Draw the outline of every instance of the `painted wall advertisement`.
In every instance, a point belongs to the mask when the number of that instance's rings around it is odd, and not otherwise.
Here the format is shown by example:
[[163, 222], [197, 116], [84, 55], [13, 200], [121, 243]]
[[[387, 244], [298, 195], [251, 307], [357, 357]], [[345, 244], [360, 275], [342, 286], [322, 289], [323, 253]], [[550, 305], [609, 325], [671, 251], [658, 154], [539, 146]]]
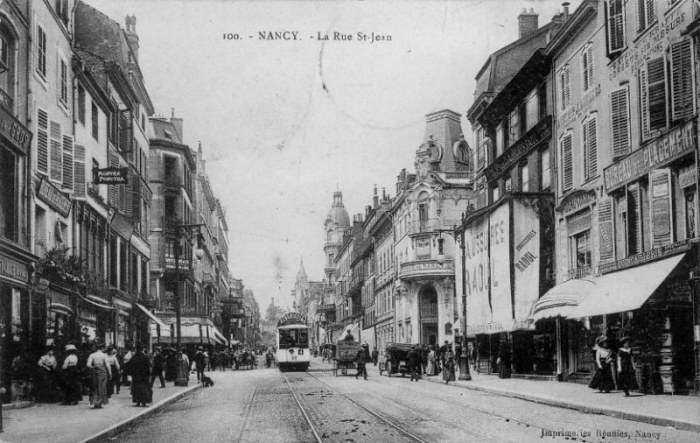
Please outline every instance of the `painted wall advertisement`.
[[467, 324], [468, 335], [501, 332], [511, 330], [513, 325], [512, 312], [509, 249], [509, 205], [505, 204], [470, 225], [465, 234], [465, 272], [467, 304]]

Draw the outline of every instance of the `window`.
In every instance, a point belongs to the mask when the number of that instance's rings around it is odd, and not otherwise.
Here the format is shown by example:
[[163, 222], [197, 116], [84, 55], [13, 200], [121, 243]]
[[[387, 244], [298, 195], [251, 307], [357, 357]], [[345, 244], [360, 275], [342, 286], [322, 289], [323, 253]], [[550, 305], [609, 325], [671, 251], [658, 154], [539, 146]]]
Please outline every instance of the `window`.
[[540, 157], [541, 179], [541, 190], [548, 190], [551, 186], [551, 165], [550, 150], [546, 149], [540, 152]]
[[78, 119], [80, 123], [84, 126], [86, 117], [86, 91], [82, 85], [78, 85]]
[[637, 0], [637, 14], [638, 32], [641, 33], [653, 24], [655, 20], [655, 0]]
[[607, 24], [608, 44], [608, 52], [610, 55], [619, 53], [626, 48], [625, 39], [625, 21], [624, 0], [608, 0], [608, 20]]
[[62, 105], [67, 106], [68, 104], [68, 69], [66, 61], [61, 57], [59, 55], [59, 76], [58, 80], [59, 88], [59, 100]]
[[98, 109], [95, 103], [91, 103], [91, 116], [92, 132], [92, 136], [95, 140], [99, 141], [99, 118]]
[[17, 175], [18, 159], [16, 154], [6, 147], [0, 144], [0, 187], [3, 191], [0, 194], [0, 236], [16, 241], [17, 239], [17, 219], [18, 215], [17, 206], [17, 187], [18, 173]]
[[37, 24], [37, 62], [36, 71], [44, 80], [46, 76], [46, 66], [47, 62], [46, 58], [47, 40], [46, 34], [41, 26]]
[[522, 137], [527, 131], [528, 127], [528, 118], [527, 101], [520, 104], [518, 108], [518, 137]]
[[522, 163], [519, 168], [520, 182], [520, 190], [523, 192], [529, 192], [529, 168], [528, 163]]
[[538, 121], [545, 117], [547, 114], [547, 84], [543, 82], [539, 87], [537, 91], [538, 113]]
[[596, 114], [591, 114], [584, 122], [582, 126], [583, 150], [583, 171], [584, 179], [587, 180], [597, 176], [598, 159], [597, 150], [597, 131]]
[[628, 210], [626, 194], [623, 192], [618, 195], [614, 198], [615, 208], [615, 219], [616, 259], [621, 259], [627, 256], [627, 242]]
[[671, 108], [673, 120], [682, 120], [692, 116], [694, 108], [693, 79], [693, 72], [692, 47], [690, 39], [685, 39], [670, 46], [671, 76]]
[[504, 192], [511, 192], [512, 190], [512, 179], [510, 176], [506, 178], [504, 182]]
[[612, 134], [613, 156], [615, 158], [622, 157], [630, 152], [630, 136], [629, 113], [629, 92], [627, 86], [614, 90], [610, 93], [611, 103]]
[[567, 132], [560, 140], [560, 146], [562, 162], [562, 171], [561, 176], [562, 190], [567, 191], [573, 187], [573, 170], [572, 147], [572, 136], [571, 132]]
[[572, 268], [585, 273], [580, 275], [587, 275], [586, 273], [590, 272], [590, 268], [592, 264], [591, 259], [590, 230], [586, 230], [573, 236], [573, 242], [575, 259]]
[[429, 222], [429, 209], [428, 192], [422, 192], [418, 198], [419, 227], [421, 232], [428, 228]]
[[503, 153], [504, 149], [504, 128], [503, 124], [502, 124], [497, 127], [496, 134], [496, 150], [495, 157], [497, 158]]
[[594, 78], [593, 77], [593, 45], [590, 43], [583, 47], [581, 55], [581, 66], [582, 84], [583, 92], [588, 91], [593, 85]]
[[686, 239], [692, 239], [698, 236], [696, 214], [695, 191], [696, 190], [692, 189], [685, 192], [685, 197], [684, 201], [685, 209]]
[[5, 108], [10, 110], [14, 110], [13, 104], [14, 98], [14, 84], [16, 75], [14, 58], [15, 50], [15, 39], [14, 34], [5, 21], [0, 21], [0, 101]]
[[571, 104], [570, 77], [570, 69], [568, 65], [563, 67], [560, 71], [558, 76], [561, 108], [559, 109], [562, 111], [566, 110]]
[[50, 137], [49, 142], [49, 178], [54, 181], [62, 182], [62, 175], [63, 171], [62, 164], [62, 133], [61, 124], [50, 120], [49, 125], [50, 130], [49, 133]]
[[491, 188], [492, 202], [496, 202], [500, 197], [500, 191], [498, 185], [495, 186]]
[[538, 91], [533, 91], [527, 100], [526, 107], [526, 116], [527, 124], [525, 130], [526, 131], [533, 127], [540, 119], [539, 114], [539, 102]]

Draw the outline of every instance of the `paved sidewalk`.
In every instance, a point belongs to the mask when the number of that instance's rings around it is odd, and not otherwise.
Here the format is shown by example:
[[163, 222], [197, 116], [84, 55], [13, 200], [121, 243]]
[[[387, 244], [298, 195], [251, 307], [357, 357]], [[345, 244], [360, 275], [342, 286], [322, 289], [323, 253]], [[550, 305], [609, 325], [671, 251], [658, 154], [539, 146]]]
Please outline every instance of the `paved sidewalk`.
[[[481, 391], [492, 394], [517, 398], [553, 406], [577, 410], [585, 413], [605, 415], [622, 419], [636, 421], [679, 429], [700, 432], [700, 398], [692, 396], [666, 395], [646, 395], [632, 392], [629, 397], [625, 397], [623, 392], [600, 393], [583, 384], [511, 378], [512, 379], [500, 379], [496, 376], [472, 373], [472, 381], [461, 381], [449, 382], [450, 386]], [[444, 383], [442, 375], [425, 377], [422, 379], [437, 383]]]
[[17, 443], [40, 443], [44, 442], [59, 443], [91, 442], [111, 437], [125, 428], [141, 420], [202, 386], [191, 375], [188, 387], [176, 387], [169, 383], [165, 389], [159, 389], [157, 381], [153, 394], [153, 403], [146, 407], [136, 407], [131, 400], [131, 395], [128, 387], [122, 387], [120, 395], [113, 395], [108, 404], [99, 410], [92, 409], [85, 395], [84, 401], [75, 406], [66, 406], [58, 404], [36, 404], [28, 408], [20, 409], [3, 410], [3, 424], [4, 432], [0, 434], [0, 442]]

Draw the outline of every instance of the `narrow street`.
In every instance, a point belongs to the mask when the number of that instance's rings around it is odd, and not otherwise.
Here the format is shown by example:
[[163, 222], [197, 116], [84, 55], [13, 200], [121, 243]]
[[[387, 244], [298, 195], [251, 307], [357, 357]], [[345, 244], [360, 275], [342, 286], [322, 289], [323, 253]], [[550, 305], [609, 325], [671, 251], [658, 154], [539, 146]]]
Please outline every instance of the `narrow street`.
[[[413, 384], [408, 378], [380, 376], [372, 367], [368, 381], [357, 380], [352, 376], [335, 376], [330, 372], [299, 372], [281, 373], [275, 369], [214, 373], [210, 374], [216, 383], [214, 387], [198, 391], [110, 440], [120, 442], [224, 441], [238, 442], [379, 442], [459, 442], [468, 441], [491, 442], [533, 442], [542, 440], [591, 442], [636, 441], [693, 442], [697, 440], [696, 433], [574, 411], [432, 383], [425, 380]], [[613, 433], [603, 439], [602, 432]]]

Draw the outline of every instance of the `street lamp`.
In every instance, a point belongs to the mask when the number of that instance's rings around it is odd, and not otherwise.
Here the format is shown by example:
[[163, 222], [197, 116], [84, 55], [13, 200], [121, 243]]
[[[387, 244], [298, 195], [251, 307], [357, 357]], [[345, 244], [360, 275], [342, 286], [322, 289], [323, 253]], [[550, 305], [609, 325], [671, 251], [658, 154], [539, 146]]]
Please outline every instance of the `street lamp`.
[[[180, 278], [179, 259], [182, 235], [185, 231], [190, 232], [190, 230], [197, 229], [203, 225], [199, 224], [177, 224], [174, 229], [175, 237], [175, 242], [173, 250], [175, 269], [175, 273], [176, 281], [174, 295], [174, 300], [176, 319], [176, 337], [177, 359], [177, 374], [174, 382], [175, 386], [188, 386], [188, 375], [189, 369], [185, 363], [183, 358], [181, 344], [181, 317], [180, 294]], [[199, 261], [204, 255], [204, 251], [200, 248], [195, 249], [195, 256]]]
[[[465, 261], [466, 257], [465, 242], [465, 214], [462, 214], [462, 225], [460, 230], [456, 227], [452, 230], [438, 230], [441, 236], [443, 232], [450, 235], [460, 244], [461, 256], [462, 292], [462, 348], [460, 357], [460, 371], [459, 380], [466, 381], [471, 381], [472, 379], [469, 368], [468, 355], [467, 330], [467, 310], [466, 287], [466, 268]], [[443, 250], [443, 238], [438, 238], [438, 251], [437, 262], [442, 266], [445, 262], [445, 256]]]

